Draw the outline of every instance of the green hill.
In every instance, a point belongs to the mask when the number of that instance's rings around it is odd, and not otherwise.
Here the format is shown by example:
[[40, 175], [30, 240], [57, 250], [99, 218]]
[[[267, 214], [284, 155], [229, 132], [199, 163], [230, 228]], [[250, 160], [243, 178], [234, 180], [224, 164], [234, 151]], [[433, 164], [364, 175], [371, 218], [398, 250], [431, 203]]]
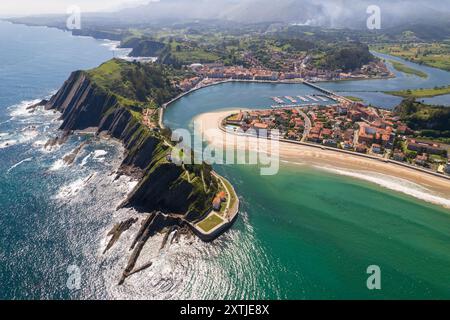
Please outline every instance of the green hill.
[[442, 106], [434, 106], [428, 105], [418, 102], [411, 98], [402, 101], [400, 105], [396, 107], [394, 111], [400, 116], [402, 120], [406, 122], [409, 127], [414, 130], [419, 132], [419, 135], [424, 137], [441, 138], [450, 138], [450, 108]]
[[168, 101], [179, 93], [171, 84], [170, 81], [174, 76], [173, 70], [165, 66], [157, 64], [128, 62], [123, 60], [113, 59], [106, 62], [94, 69], [87, 71], [89, 78], [98, 86], [115, 95], [122, 104], [127, 105], [146, 107], [155, 107]]

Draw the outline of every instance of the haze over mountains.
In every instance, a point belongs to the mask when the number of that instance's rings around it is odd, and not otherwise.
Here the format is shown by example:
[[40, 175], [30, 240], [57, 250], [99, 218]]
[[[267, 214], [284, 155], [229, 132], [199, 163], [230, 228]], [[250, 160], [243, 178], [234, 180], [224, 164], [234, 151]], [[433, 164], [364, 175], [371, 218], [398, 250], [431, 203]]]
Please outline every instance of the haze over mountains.
[[450, 0], [312, 0], [161, 0], [149, 0], [146, 4], [113, 12], [93, 13], [85, 13], [84, 17], [88, 22], [101, 21], [119, 25], [130, 24], [148, 24], [175, 21], [212, 20], [230, 21], [244, 23], [279, 22], [304, 25], [340, 28], [366, 28], [366, 22], [369, 15], [366, 11], [369, 5], [378, 5], [381, 10], [381, 25], [383, 29], [406, 25], [431, 24], [450, 24]]
[[368, 15], [366, 11], [369, 5], [377, 5], [381, 8], [382, 20], [385, 27], [390, 27], [402, 24], [435, 21], [450, 21], [450, 1], [426, 0], [326, 0], [199, 0], [160, 0], [136, 8], [123, 10], [118, 14], [125, 18], [133, 18], [143, 22], [152, 19], [218, 19], [242, 22], [284, 22], [329, 27], [365, 27]]

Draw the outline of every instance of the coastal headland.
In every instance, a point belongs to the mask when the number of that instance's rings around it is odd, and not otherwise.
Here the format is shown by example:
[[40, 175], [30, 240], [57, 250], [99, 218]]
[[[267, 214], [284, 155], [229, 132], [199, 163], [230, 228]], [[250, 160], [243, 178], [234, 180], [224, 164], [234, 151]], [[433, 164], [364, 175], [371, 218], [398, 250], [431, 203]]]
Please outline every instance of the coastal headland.
[[[130, 248], [132, 252], [119, 284], [123, 283], [127, 277], [150, 266], [136, 266], [140, 253], [148, 239], [157, 233], [165, 232], [167, 237], [163, 242], [162, 249], [169, 235], [178, 236], [192, 231], [205, 241], [210, 241], [215, 239], [231, 226], [237, 216], [239, 203], [234, 189], [207, 164], [178, 164], [171, 160], [172, 145], [170, 129], [163, 129], [158, 126], [158, 109], [165, 102], [178, 95], [179, 91], [171, 85], [167, 79], [171, 73], [164, 66], [134, 63], [113, 59], [92, 70], [74, 72], [55, 95], [39, 104], [48, 109], [53, 109], [61, 113], [61, 135], [48, 142], [50, 144], [62, 144], [72, 132], [90, 131], [100, 136], [108, 136], [120, 141], [125, 148], [125, 158], [117, 173], [117, 177], [125, 175], [134, 177], [138, 182], [136, 186], [118, 208], [130, 207], [143, 214], [140, 228]], [[118, 241], [122, 233], [127, 231], [138, 220], [130, 218], [115, 225], [107, 235], [112, 237], [104, 250], [104, 254]], [[203, 220], [207, 220], [212, 211], [214, 201], [220, 196], [219, 204], [227, 203], [217, 214], [222, 217], [217, 226], [213, 225], [211, 229], [201, 228]], [[78, 146], [73, 153], [74, 158], [83, 146]]]

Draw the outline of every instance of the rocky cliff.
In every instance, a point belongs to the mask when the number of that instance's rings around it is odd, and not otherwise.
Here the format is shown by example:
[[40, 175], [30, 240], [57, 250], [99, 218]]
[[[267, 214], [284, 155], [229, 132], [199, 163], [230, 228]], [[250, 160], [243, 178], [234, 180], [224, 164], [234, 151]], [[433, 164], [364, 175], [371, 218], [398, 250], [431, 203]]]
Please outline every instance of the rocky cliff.
[[180, 166], [171, 162], [168, 156], [171, 150], [170, 145], [158, 129], [151, 129], [143, 125], [140, 118], [142, 107], [139, 103], [133, 104], [128, 99], [126, 104], [122, 103], [123, 97], [99, 84], [97, 80], [92, 76], [92, 72], [78, 71], [73, 73], [60, 89], [46, 104], [46, 108], [60, 111], [63, 122], [60, 129], [68, 134], [75, 130], [81, 130], [89, 128], [96, 128], [98, 133], [105, 133], [122, 141], [126, 151], [126, 156], [122, 165], [122, 172], [133, 172], [141, 179], [139, 183], [122, 205], [133, 207], [145, 212], [160, 211], [171, 214], [175, 214], [189, 221], [193, 221], [203, 216], [210, 208], [211, 201], [217, 187], [214, 179], [210, 178], [210, 169], [208, 165], [192, 166]]

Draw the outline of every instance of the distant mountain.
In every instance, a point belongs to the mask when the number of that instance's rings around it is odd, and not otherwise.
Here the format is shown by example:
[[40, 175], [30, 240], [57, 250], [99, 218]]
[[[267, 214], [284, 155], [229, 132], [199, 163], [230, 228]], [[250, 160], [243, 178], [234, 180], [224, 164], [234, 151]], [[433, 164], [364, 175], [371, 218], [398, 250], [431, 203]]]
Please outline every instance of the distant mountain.
[[[369, 15], [366, 11], [368, 6], [373, 4], [374, 0], [364, 0], [358, 1], [348, 0], [247, 0], [162, 0], [152, 1], [147, 4], [110, 13], [87, 13], [82, 15], [83, 28], [103, 28], [103, 30], [128, 27], [143, 28], [151, 26], [157, 26], [199, 21], [210, 24], [215, 23], [229, 27], [233, 24], [247, 24], [266, 23], [270, 25], [286, 24], [302, 26], [315, 26], [329, 28], [347, 28], [367, 31], [366, 22]], [[381, 32], [386, 33], [392, 37], [397, 37], [407, 30], [413, 32], [413, 37], [426, 40], [450, 38], [450, 7], [437, 0], [377, 0], [381, 10]], [[59, 15], [18, 18], [12, 20], [21, 23], [55, 26], [61, 28], [65, 27], [66, 16]]]
[[[123, 10], [116, 14], [116, 18], [124, 20], [131, 19], [138, 22], [147, 22], [164, 19], [218, 19], [249, 23], [266, 22], [280, 22], [329, 27], [366, 28], [366, 22], [369, 15], [366, 11], [369, 5], [374, 5], [374, 0], [276, 0], [180, 0], [162, 0], [135, 8]], [[382, 28], [388, 28], [410, 23], [426, 23], [440, 21], [450, 21], [450, 7], [443, 5], [443, 1], [431, 0], [380, 0], [375, 2], [381, 9]]]

